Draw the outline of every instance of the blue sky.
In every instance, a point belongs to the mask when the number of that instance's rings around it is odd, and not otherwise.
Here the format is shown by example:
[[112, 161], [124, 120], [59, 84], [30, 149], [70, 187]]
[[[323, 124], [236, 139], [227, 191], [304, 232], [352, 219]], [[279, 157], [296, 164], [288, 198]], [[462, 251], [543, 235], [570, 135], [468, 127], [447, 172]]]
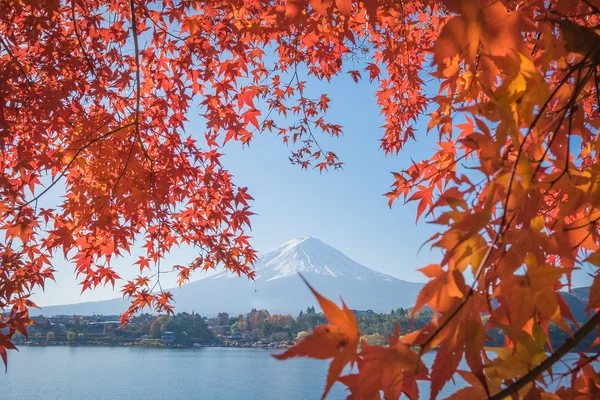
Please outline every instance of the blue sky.
[[[224, 150], [225, 155], [224, 164], [233, 173], [235, 182], [240, 186], [247, 186], [254, 199], [253, 210], [256, 214], [252, 219], [252, 243], [259, 252], [265, 252], [297, 237], [314, 236], [331, 245], [365, 266], [409, 281], [424, 281], [423, 277], [416, 269], [435, 261], [437, 257], [426, 246], [418, 253], [419, 247], [436, 231], [423, 221], [415, 224], [415, 206], [396, 202], [391, 210], [384, 195], [393, 181], [390, 171], [398, 171], [411, 164], [410, 157], [416, 160], [428, 154], [435, 144], [436, 133], [426, 137], [424, 126], [419, 130], [422, 137], [418, 143], [410, 143], [399, 156], [386, 156], [379, 146], [383, 121], [375, 100], [376, 83], [370, 83], [366, 80], [356, 84], [349, 75], [333, 78], [332, 83], [311, 82], [307, 91], [326, 92], [332, 100], [328, 115], [329, 121], [341, 124], [345, 130], [341, 138], [317, 137], [322, 148], [334, 151], [345, 164], [343, 170], [320, 173], [316, 170], [303, 170], [289, 162], [289, 148], [273, 133], [262, 133], [245, 148], [238, 143], [229, 142]], [[45, 293], [37, 292], [34, 298], [40, 305], [61, 304], [118, 297], [118, 289], [102, 288], [80, 295], [80, 289], [73, 275], [73, 269], [66, 261], [56, 260], [57, 283], [48, 282]], [[135, 277], [135, 268], [129, 265], [136, 259], [135, 252], [131, 256], [115, 261], [114, 266], [123, 277]], [[196, 136], [202, 134], [203, 122], [194, 109], [185, 131]], [[194, 253], [184, 248], [164, 262], [185, 264], [192, 259]], [[173, 286], [176, 280], [165, 276], [163, 286]], [[199, 272], [194, 278], [203, 276]]]
[[[266, 252], [294, 238], [308, 236], [316, 237], [336, 248], [354, 260], [372, 269], [409, 281], [424, 281], [424, 276], [416, 269], [439, 260], [439, 252], [431, 252], [428, 245], [419, 250], [422, 244], [436, 232], [436, 227], [422, 220], [415, 224], [416, 204], [404, 205], [398, 200], [391, 210], [384, 195], [393, 181], [390, 171], [398, 171], [409, 166], [412, 158], [418, 160], [426, 157], [436, 145], [437, 133], [425, 134], [426, 119], [417, 124], [418, 142], [410, 142], [398, 156], [386, 156], [379, 147], [383, 121], [375, 100], [376, 83], [371, 84], [366, 80], [356, 85], [349, 76], [335, 77], [330, 84], [311, 81], [307, 90], [317, 93], [327, 92], [332, 101], [328, 113], [329, 121], [341, 124], [345, 133], [339, 138], [317, 137], [322, 148], [334, 151], [345, 164], [343, 170], [320, 173], [316, 170], [302, 170], [288, 161], [289, 150], [274, 133], [264, 133], [256, 137], [245, 149], [238, 143], [229, 142], [225, 149], [224, 165], [233, 173], [235, 182], [240, 186], [247, 186], [254, 199], [251, 237], [254, 248], [260, 252]], [[100, 288], [82, 295], [73, 274], [73, 269], [66, 261], [56, 260], [57, 283], [48, 282], [45, 293], [36, 293], [33, 299], [41, 305], [62, 304], [119, 297], [118, 288]], [[115, 261], [113, 265], [123, 278], [136, 277], [136, 269], [130, 265], [137, 259], [135, 250], [131, 256]], [[195, 255], [190, 249], [181, 249], [163, 262], [167, 264], [187, 264]], [[187, 133], [199, 136], [203, 134], [203, 122], [194, 109], [186, 129]], [[574, 281], [576, 287], [590, 283], [585, 273], [579, 273]], [[175, 274], [162, 278], [163, 287], [175, 287]], [[197, 273], [192, 279], [202, 278], [202, 273]]]
[[374, 98], [375, 85], [367, 82], [356, 84], [348, 77], [339, 77], [329, 87], [322, 85], [332, 99], [332, 107], [328, 113], [329, 120], [343, 125], [344, 135], [339, 138], [318, 138], [322, 148], [333, 150], [345, 164], [343, 170], [320, 173], [316, 170], [303, 171], [297, 166], [291, 165], [288, 160], [289, 151], [274, 134], [264, 133], [243, 150], [238, 144], [226, 150], [226, 160], [238, 183], [249, 188], [255, 200], [254, 211], [258, 214], [253, 220], [254, 244], [259, 251], [269, 250], [290, 239], [303, 236], [314, 236], [335, 247], [357, 261], [369, 267], [406, 280], [422, 280], [422, 275], [414, 270], [436, 259], [424, 248], [419, 255], [416, 250], [434, 233], [434, 228], [422, 222], [415, 224], [415, 205], [402, 206], [402, 202], [397, 202], [391, 210], [384, 195], [393, 181], [390, 171], [397, 171], [411, 164], [410, 157], [417, 159], [427, 154], [434, 145], [435, 133], [421, 143], [410, 143], [405, 152], [397, 156], [386, 156], [379, 147], [383, 122]]

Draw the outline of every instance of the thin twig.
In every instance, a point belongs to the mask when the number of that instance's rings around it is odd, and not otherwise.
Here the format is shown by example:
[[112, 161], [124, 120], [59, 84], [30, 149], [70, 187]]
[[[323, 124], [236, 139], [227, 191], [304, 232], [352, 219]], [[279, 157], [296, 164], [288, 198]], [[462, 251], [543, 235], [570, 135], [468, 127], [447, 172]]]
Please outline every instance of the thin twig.
[[71, 8], [74, 31], [80, 48], [88, 65], [89, 68], [95, 79], [98, 79], [96, 72], [90, 57], [89, 56], [83, 45], [83, 41], [79, 33], [77, 26], [77, 22], [75, 12], [75, 0], [71, 0]]

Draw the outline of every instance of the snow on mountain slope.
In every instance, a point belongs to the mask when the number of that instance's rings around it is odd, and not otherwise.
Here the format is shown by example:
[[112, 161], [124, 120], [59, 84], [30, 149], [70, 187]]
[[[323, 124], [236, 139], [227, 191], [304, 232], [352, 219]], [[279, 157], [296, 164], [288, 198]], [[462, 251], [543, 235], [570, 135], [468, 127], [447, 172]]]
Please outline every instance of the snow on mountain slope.
[[[256, 266], [256, 281], [270, 281], [295, 276], [299, 273], [309, 276], [314, 274], [335, 277], [341, 277], [360, 280], [379, 279], [390, 281], [396, 278], [372, 270], [361, 265], [346, 256], [338, 250], [313, 237], [306, 237], [292, 240], [260, 256]], [[225, 272], [215, 275], [212, 279], [236, 277]]]
[[[253, 308], [267, 309], [272, 313], [288, 313], [295, 315], [301, 310], [311, 306], [319, 307], [317, 302], [297, 274], [302, 274], [313, 287], [324, 295], [334, 300], [342, 296], [350, 308], [357, 309], [372, 309], [378, 312], [388, 312], [399, 307], [412, 306], [423, 284], [404, 281], [378, 272], [361, 265], [349, 258], [339, 251], [316, 238], [308, 237], [292, 240], [262, 255], [256, 264], [256, 280], [252, 281], [226, 272], [221, 272], [173, 289], [176, 311], [194, 311], [203, 315], [213, 315], [224, 310], [230, 314], [245, 313]], [[125, 300], [116, 299], [103, 302], [85, 303], [63, 306], [46, 307], [40, 311], [46, 315], [55, 314], [90, 314], [101, 309], [103, 313], [121, 313], [125, 308]]]

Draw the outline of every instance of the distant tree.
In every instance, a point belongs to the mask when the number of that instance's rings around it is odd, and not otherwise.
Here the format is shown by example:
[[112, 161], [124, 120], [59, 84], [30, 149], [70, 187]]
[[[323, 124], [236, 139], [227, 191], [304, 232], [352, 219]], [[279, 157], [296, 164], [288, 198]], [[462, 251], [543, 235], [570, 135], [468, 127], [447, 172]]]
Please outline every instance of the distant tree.
[[196, 314], [192, 315], [184, 312], [171, 316], [163, 326], [163, 331], [171, 331], [175, 333], [178, 341], [182, 341], [187, 338], [191, 340], [192, 338], [196, 341], [209, 341], [213, 339], [213, 336], [208, 329], [204, 320], [200, 315]]
[[311, 308], [309, 308], [306, 313], [296, 319], [294, 326], [295, 331], [309, 331], [316, 327], [317, 325], [321, 324], [326, 323], [326, 319], [323, 314], [319, 314], [315, 313], [313, 307], [313, 312], [309, 312]]
[[243, 334], [242, 339], [243, 341], [248, 342], [254, 342], [259, 340], [261, 336], [261, 333], [259, 329], [254, 329], [250, 331]]
[[55, 333], [51, 331], [47, 333], [46, 337], [47, 341], [54, 341], [55, 339]]
[[71, 341], [75, 340], [76, 336], [76, 334], [74, 332], [70, 331], [68, 331], [66, 335], [67, 341]]
[[232, 325], [232, 330], [235, 331], [245, 331], [249, 329], [248, 323], [242, 314], [240, 314], [237, 319]]
[[127, 327], [130, 330], [143, 333], [150, 333], [150, 326], [153, 321], [157, 318], [156, 316], [148, 313], [143, 313], [132, 317]]
[[178, 322], [178, 320], [173, 317], [170, 317], [162, 324], [161, 329], [161, 333], [168, 332], [173, 332], [177, 334], [178, 334], [184, 330], [182, 328]]
[[283, 315], [275, 314], [268, 317], [262, 322], [261, 327], [262, 332], [264, 337], [268, 337], [274, 333], [281, 332], [288, 334], [288, 335], [292, 333], [295, 324], [295, 320], [290, 315]]
[[381, 346], [387, 343], [386, 339], [381, 335], [379, 334], [372, 334], [370, 335], [364, 335], [360, 337], [361, 341], [365, 341], [367, 344]]
[[225, 312], [221, 312], [217, 314], [217, 325], [228, 325], [229, 318], [229, 314]]
[[77, 335], [77, 339], [80, 340], [82, 340], [84, 338], [84, 334], [82, 333], [78, 333]]
[[18, 332], [13, 335], [13, 340], [17, 342], [22, 342], [25, 338], [25, 336], [19, 332]]
[[269, 341], [274, 342], [278, 342], [285, 341], [289, 340], [289, 334], [286, 332], [274, 332], [276, 333], [272, 333], [269, 337]]
[[256, 309], [251, 309], [253, 310], [249, 313], [248, 313], [246, 318], [248, 323], [248, 329], [251, 329], [260, 328], [264, 320], [265, 321], [270, 315], [270, 313], [266, 310], [261, 310], [257, 311]]
[[159, 338], [161, 336], [162, 332], [162, 325], [167, 321], [167, 317], [165, 316], [158, 316], [150, 325], [150, 333], [151, 337], [155, 338]]
[[292, 324], [293, 320], [292, 316], [286, 315], [275, 314], [267, 317], [264, 321], [265, 322], [277, 327], [288, 327]]
[[308, 335], [308, 332], [306, 331], [301, 331], [299, 332], [298, 332], [296, 336], [296, 340], [300, 340], [304, 338]]
[[34, 336], [35, 339], [39, 341], [40, 340], [41, 340], [43, 336], [41, 332], [36, 332]]

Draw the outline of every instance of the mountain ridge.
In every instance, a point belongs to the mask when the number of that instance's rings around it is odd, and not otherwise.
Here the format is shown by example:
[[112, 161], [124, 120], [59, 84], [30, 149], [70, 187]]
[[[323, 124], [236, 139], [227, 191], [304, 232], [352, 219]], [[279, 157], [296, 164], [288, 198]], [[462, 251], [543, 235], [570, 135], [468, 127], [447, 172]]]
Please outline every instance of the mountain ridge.
[[[359, 264], [338, 250], [316, 238], [310, 236], [291, 240], [260, 256], [255, 266], [256, 274], [254, 282], [223, 271], [170, 290], [173, 294], [176, 312], [194, 311], [203, 315], [212, 315], [224, 311], [231, 314], [248, 312], [251, 308], [266, 309], [273, 313], [293, 314], [310, 306], [319, 306], [298, 275], [300, 273], [313, 287], [324, 295], [333, 299], [343, 297], [344, 301], [355, 309], [372, 309], [377, 312], [388, 312], [392, 309], [412, 306], [423, 284], [405, 281], [376, 271]], [[109, 300], [42, 307], [37, 314], [51, 315], [62, 314], [118, 314], [126, 309], [128, 301], [120, 298]]]

